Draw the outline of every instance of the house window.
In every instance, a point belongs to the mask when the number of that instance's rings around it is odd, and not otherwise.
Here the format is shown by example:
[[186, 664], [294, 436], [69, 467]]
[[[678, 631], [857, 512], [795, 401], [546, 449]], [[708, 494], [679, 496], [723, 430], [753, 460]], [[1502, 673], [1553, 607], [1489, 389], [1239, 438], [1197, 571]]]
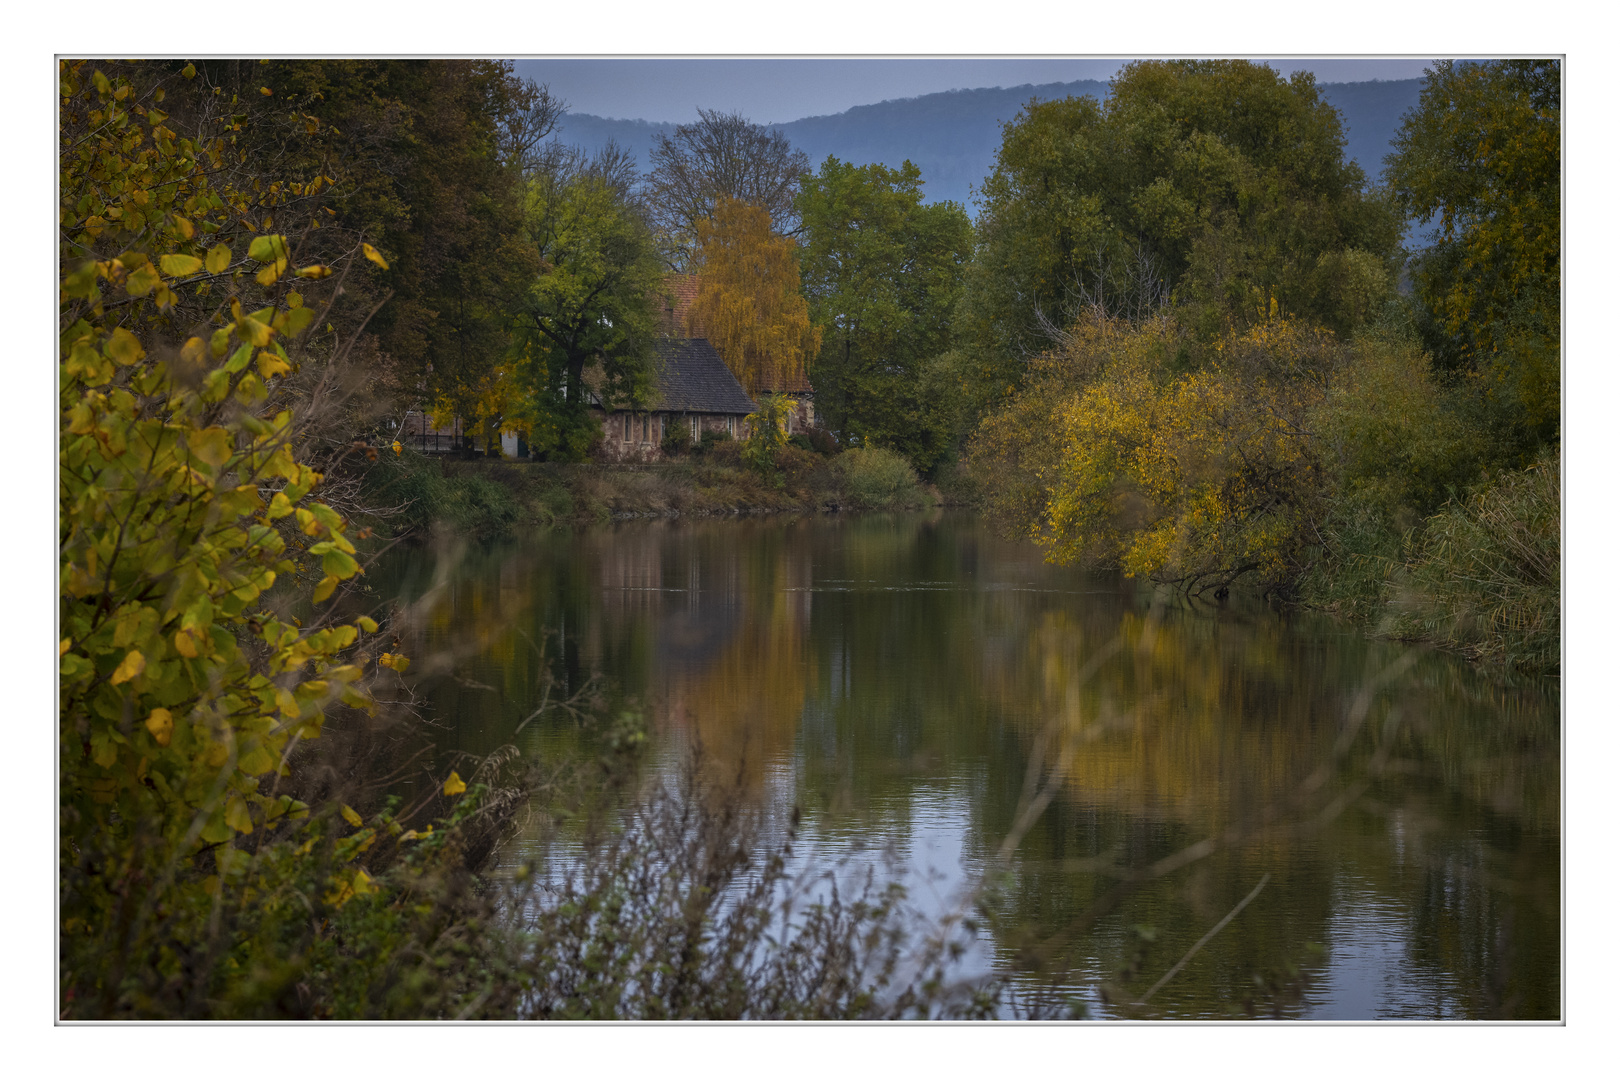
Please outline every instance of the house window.
[[733, 416], [727, 418], [727, 430], [729, 435], [735, 437], [736, 430], [735, 428], [736, 418]]
[[632, 439], [631, 424], [631, 416], [628, 412], [623, 415], [623, 441], [628, 442]]
[[700, 421], [698, 416], [690, 416], [692, 442], [697, 443], [700, 438]]
[[641, 429], [642, 440], [644, 443], [650, 441], [650, 423], [651, 419], [650, 414], [643, 414], [641, 418]]

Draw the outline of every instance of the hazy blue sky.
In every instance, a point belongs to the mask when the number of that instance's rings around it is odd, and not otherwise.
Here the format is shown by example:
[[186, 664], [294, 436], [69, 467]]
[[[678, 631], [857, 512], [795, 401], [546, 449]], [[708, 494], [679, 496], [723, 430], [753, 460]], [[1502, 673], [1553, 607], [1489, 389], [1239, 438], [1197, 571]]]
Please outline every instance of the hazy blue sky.
[[[1107, 79], [1126, 61], [1119, 59], [924, 59], [665, 59], [518, 59], [518, 73], [545, 84], [567, 101], [572, 111], [614, 118], [682, 122], [695, 118], [697, 107], [741, 112], [756, 122], [787, 122], [807, 116], [837, 113], [856, 105], [956, 89]], [[1420, 77], [1429, 59], [1375, 59], [1270, 59], [1266, 61], [1284, 73], [1307, 68], [1323, 83]]]

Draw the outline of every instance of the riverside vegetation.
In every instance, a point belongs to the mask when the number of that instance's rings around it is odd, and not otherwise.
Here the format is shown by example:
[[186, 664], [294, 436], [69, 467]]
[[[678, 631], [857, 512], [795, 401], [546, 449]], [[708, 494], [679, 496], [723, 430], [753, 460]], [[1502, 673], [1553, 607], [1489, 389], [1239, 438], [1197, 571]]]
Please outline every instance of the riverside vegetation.
[[[922, 506], [938, 488], [986, 491], [990, 508], [1063, 559], [1093, 560], [1198, 592], [1258, 581], [1264, 588], [1533, 670], [1556, 670], [1558, 647], [1558, 67], [1526, 61], [1437, 68], [1379, 192], [1342, 161], [1342, 134], [1310, 82], [1236, 62], [1129, 65], [1107, 103], [1033, 105], [1010, 127], [968, 251], [960, 208], [921, 213], [916, 172], [824, 165], [793, 202], [806, 233], [796, 253], [821, 340], [806, 369], [842, 381], [831, 450], [789, 445], [774, 422], [655, 473], [591, 467], [581, 371], [600, 363], [608, 394], [633, 404], [646, 389], [650, 282], [672, 251], [622, 155], [579, 156], [547, 142], [562, 105], [490, 61], [230, 61], [60, 64], [60, 1014], [64, 1017], [981, 1016], [1010, 1007], [1005, 980], [951, 981], [971, 914], [923, 927], [887, 883], [780, 907], [789, 839], [764, 840], [696, 767], [681, 790], [639, 787], [640, 719], [601, 693], [549, 704], [577, 716], [587, 737], [555, 761], [396, 759], [389, 749], [419, 708], [389, 624], [360, 591], [369, 537], [446, 519], [469, 533], [641, 513]], [[430, 461], [386, 450], [392, 415], [419, 395], [487, 430], [520, 423], [546, 461], [524, 466]], [[494, 874], [493, 856], [517, 813], [570, 823], [586, 854], [571, 874]], [[1438, 240], [1410, 263], [1414, 292], [1396, 295], [1401, 212], [1440, 220]], [[829, 200], [840, 190], [881, 210], [884, 227], [854, 244]], [[918, 259], [929, 272], [881, 294], [852, 287], [833, 264], [897, 283]], [[419, 773], [428, 795], [402, 802], [394, 785]], [[1142, 176], [1098, 163], [1153, 160]], [[1263, 135], [1282, 127], [1301, 135], [1283, 148]], [[1483, 144], [1487, 169], [1463, 169]]]

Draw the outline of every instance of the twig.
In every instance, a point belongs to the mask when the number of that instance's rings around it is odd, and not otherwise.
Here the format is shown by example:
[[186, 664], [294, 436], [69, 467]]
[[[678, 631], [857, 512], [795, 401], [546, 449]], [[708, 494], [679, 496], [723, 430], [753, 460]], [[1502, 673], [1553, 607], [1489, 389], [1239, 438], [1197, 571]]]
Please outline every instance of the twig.
[[1256, 887], [1223, 918], [1191, 947], [1185, 955], [1150, 988], [1138, 1001], [1137, 1005], [1144, 1005], [1186, 965], [1192, 957], [1250, 903], [1255, 899], [1267, 884], [1270, 876], [1269, 871], [1260, 880]]

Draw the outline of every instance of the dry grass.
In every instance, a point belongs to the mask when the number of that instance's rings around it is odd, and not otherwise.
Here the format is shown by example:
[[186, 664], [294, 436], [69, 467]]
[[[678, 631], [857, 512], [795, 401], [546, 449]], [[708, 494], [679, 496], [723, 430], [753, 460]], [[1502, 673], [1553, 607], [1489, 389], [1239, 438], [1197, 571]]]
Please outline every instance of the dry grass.
[[1560, 453], [1554, 449], [1527, 470], [1504, 473], [1465, 502], [1447, 507], [1411, 535], [1406, 570], [1395, 583], [1391, 611], [1381, 629], [1392, 636], [1431, 641], [1479, 659], [1529, 670], [1557, 672], [1561, 661], [1561, 576]]

